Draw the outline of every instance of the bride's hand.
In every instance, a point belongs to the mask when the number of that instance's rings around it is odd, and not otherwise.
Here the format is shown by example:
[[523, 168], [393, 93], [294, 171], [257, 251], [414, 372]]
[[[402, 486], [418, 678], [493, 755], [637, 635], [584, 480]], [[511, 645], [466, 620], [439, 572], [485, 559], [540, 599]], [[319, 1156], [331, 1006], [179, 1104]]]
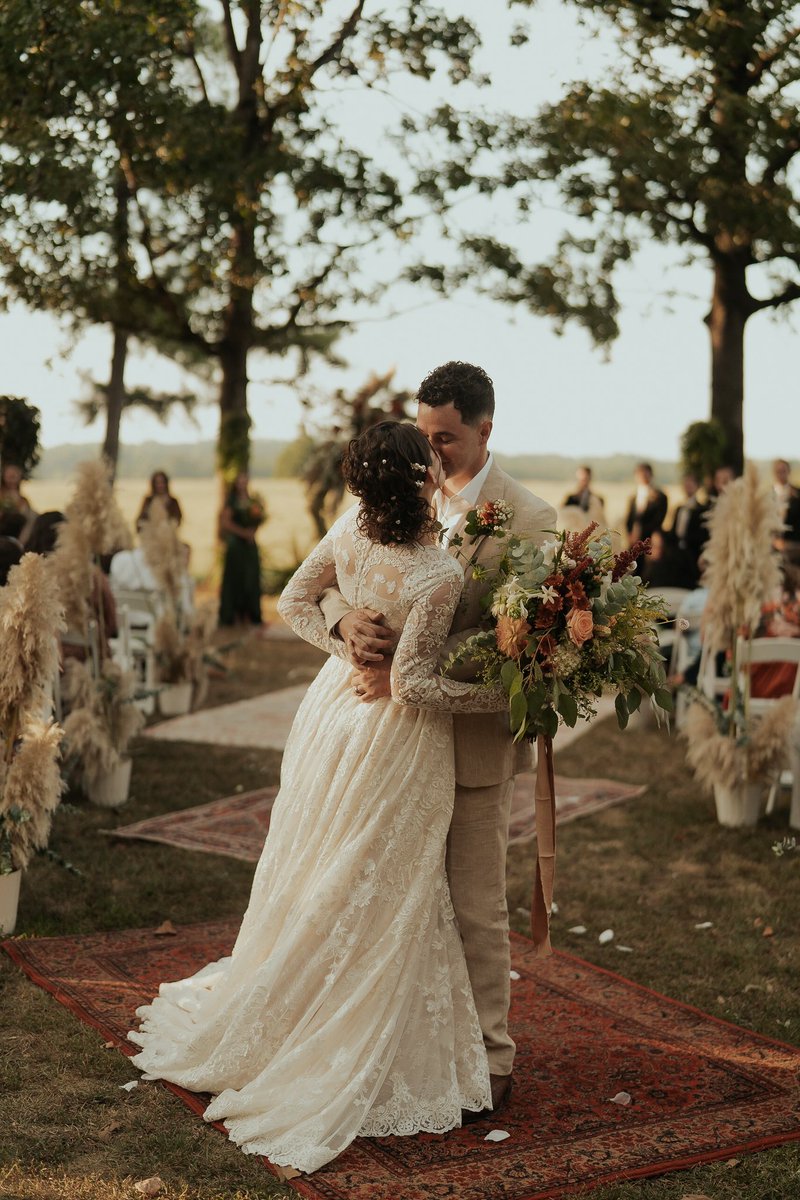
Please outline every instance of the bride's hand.
[[361, 667], [373, 663], [380, 663], [393, 653], [399, 637], [388, 625], [384, 616], [379, 612], [366, 608], [350, 611], [338, 621], [335, 631], [345, 643], [349, 659], [354, 666]]
[[363, 702], [371, 702], [375, 700], [391, 696], [391, 684], [390, 680], [391, 664], [387, 659], [378, 665], [365, 667], [353, 672], [351, 679], [351, 685], [356, 696]]

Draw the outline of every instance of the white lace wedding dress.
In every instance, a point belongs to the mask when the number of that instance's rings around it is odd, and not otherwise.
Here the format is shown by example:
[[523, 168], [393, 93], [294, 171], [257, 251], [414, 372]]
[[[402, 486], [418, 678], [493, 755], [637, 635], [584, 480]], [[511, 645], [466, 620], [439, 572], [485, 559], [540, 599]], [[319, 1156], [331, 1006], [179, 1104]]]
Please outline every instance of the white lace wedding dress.
[[[204, 1119], [224, 1121], [231, 1139], [247, 1152], [267, 1155], [273, 1163], [310, 1173], [337, 1155], [356, 1137], [446, 1131], [460, 1124], [460, 1109], [478, 1110], [491, 1103], [486, 1056], [445, 876], [445, 845], [454, 796], [451, 710], [498, 710], [505, 706], [503, 691], [458, 683], [436, 676], [436, 664], [464, 583], [462, 569], [438, 546], [379, 546], [357, 531], [355, 508], [341, 518], [284, 590], [279, 612], [299, 635], [332, 654], [300, 706], [284, 754], [281, 784], [248, 906], [231, 957], [212, 963], [188, 980], [163, 985], [152, 1004], [137, 1010], [142, 1024], [129, 1037], [143, 1049], [132, 1060], [148, 1077], [165, 1079], [192, 1090], [215, 1093]], [[401, 634], [392, 671], [393, 699], [363, 704], [352, 693], [342, 642], [329, 638], [317, 601], [323, 589], [336, 584], [351, 605], [378, 608]]]

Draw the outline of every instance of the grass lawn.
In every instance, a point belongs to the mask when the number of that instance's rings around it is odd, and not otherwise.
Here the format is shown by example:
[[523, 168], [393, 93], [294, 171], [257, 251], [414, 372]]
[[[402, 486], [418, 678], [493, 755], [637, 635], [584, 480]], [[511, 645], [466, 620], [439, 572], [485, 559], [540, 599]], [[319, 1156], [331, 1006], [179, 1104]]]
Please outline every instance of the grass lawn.
[[[770, 845], [787, 831], [784, 810], [751, 831], [725, 831], [715, 824], [711, 801], [700, 797], [683, 764], [681, 743], [655, 731], [620, 733], [606, 721], [558, 756], [559, 773], [604, 776], [650, 784], [644, 797], [570, 824], [560, 832], [554, 943], [636, 981], [770, 1036], [800, 1044], [800, 852], [776, 858]], [[157, 1084], [122, 1092], [119, 1087], [135, 1075], [122, 1056], [28, 980], [4, 956], [0, 961], [2, 1028], [0, 1040], [0, 1196], [34, 1200], [134, 1200], [132, 1181], [158, 1174], [167, 1182], [163, 1200], [239, 1200], [296, 1195], [188, 1112], [177, 1098]], [[56, 935], [159, 924], [167, 918], [176, 924], [241, 915], [248, 896], [252, 865], [147, 843], [113, 842], [98, 831], [111, 823], [108, 813], [75, 800], [57, 816], [52, 847], [83, 872], [79, 879], [42, 860], [35, 863], [24, 878], [18, 933]], [[279, 754], [146, 740], [135, 746], [132, 797], [124, 815], [131, 821], [277, 782]], [[676, 1200], [703, 1195], [711, 1200], [792, 1200], [800, 1194], [800, 1143], [652, 1180], [611, 1186], [592, 1193], [593, 1200]], [[207, 704], [227, 702], [312, 676], [322, 657], [311, 647], [251, 639], [231, 653], [229, 676], [213, 683]], [[532, 848], [517, 847], [509, 854], [509, 902], [513, 927], [524, 933], [531, 878]], [[605, 927], [615, 930], [615, 941], [601, 947], [596, 938]], [[566, 932], [579, 923], [589, 930], [583, 937]]]

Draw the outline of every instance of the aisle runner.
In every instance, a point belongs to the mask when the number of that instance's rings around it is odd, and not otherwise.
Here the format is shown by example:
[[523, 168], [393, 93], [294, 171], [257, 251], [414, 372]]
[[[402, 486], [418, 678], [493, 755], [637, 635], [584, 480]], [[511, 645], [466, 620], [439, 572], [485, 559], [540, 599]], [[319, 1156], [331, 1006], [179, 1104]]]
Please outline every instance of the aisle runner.
[[[160, 722], [147, 728], [142, 736], [159, 739], [264, 749], [282, 750], [285, 746], [294, 717], [309, 685], [305, 682], [243, 700]], [[591, 725], [581, 720], [573, 730], [562, 725], [556, 736], [555, 747], [557, 752], [584, 734]], [[614, 712], [613, 697], [605, 696], [599, 700], [596, 720], [601, 720]]]
[[[116, 837], [154, 841], [187, 849], [222, 854], [246, 861], [257, 861], [267, 832], [271, 809], [278, 788], [272, 787], [232, 796], [200, 806], [168, 813], [104, 832]], [[602, 779], [572, 779], [556, 776], [557, 820], [560, 824], [642, 794], [645, 788]], [[533, 809], [535, 776], [531, 773], [517, 777], [511, 811], [509, 845], [524, 843], [535, 837], [534, 813]]]
[[[340, 1158], [312, 1176], [291, 1184], [306, 1200], [434, 1200], [446, 1196], [485, 1200], [538, 1200], [566, 1196], [601, 1183], [656, 1174], [800, 1138], [800, 1051], [725, 1023], [565, 954], [536, 961], [529, 942], [512, 934], [513, 965], [520, 978], [512, 983], [511, 1030], [518, 1047], [513, 1098], [498, 1120], [439, 1135], [356, 1141]], [[34, 981], [127, 1054], [136, 1052], [125, 1039], [135, 1008], [152, 997], [160, 980], [182, 977], [229, 951], [236, 931], [235, 922], [184, 927], [173, 937], [156, 936], [153, 931], [131, 931], [72, 938], [7, 940], [2, 947]], [[203, 1098], [172, 1088], [191, 1109], [202, 1114]], [[507, 1140], [488, 1144], [483, 1138], [493, 1126], [509, 1133]], [[627, 1107], [609, 1101], [623, 1090], [633, 1098]]]

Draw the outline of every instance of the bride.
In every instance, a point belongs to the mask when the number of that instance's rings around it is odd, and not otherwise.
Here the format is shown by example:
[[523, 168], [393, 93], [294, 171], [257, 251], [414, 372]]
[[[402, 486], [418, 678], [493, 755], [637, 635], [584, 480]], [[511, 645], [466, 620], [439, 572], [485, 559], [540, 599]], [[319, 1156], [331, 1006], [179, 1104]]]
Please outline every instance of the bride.
[[[361, 504], [341, 517], [296, 573], [282, 595], [278, 612], [298, 634], [331, 655], [302, 702], [285, 750], [279, 792], [247, 908], [232, 954], [186, 980], [162, 985], [153, 1003], [137, 1010], [142, 1024], [128, 1036], [142, 1049], [132, 1060], [146, 1075], [214, 1095], [204, 1119], [224, 1122], [230, 1138], [247, 1153], [266, 1155], [274, 1165], [311, 1173], [342, 1152], [355, 1137], [446, 1131], [461, 1124], [461, 1111], [491, 1107], [488, 1065], [445, 876], [445, 848], [454, 795], [452, 711], [501, 711], [507, 704], [502, 689], [459, 683], [438, 676], [439, 654], [461, 594], [464, 571], [437, 543], [431, 500], [442, 479], [441, 463], [415, 426], [385, 421], [352, 442], [344, 460], [345, 479]], [[344, 644], [330, 637], [316, 601], [333, 584], [356, 607], [378, 608], [400, 636], [392, 667], [392, 698], [365, 704], [353, 693]]]

